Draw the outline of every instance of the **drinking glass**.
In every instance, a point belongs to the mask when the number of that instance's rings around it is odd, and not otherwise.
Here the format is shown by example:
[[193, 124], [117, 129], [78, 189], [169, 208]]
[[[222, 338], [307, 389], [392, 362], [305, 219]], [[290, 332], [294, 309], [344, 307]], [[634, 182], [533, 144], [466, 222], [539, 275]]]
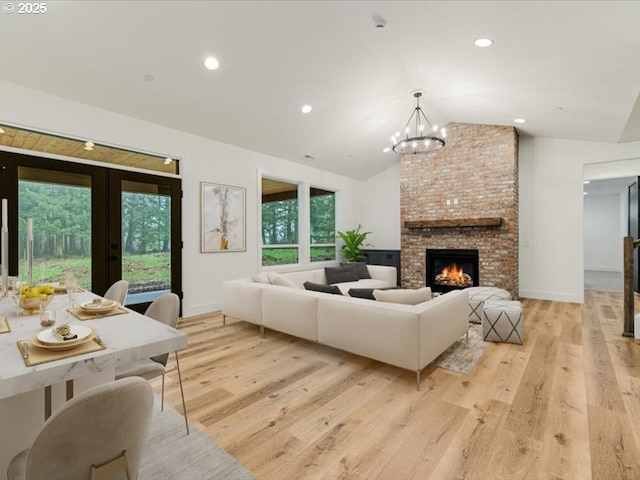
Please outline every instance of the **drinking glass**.
[[12, 299], [16, 307], [16, 319], [19, 314], [19, 305], [20, 293], [23, 283], [18, 277], [9, 277], [8, 282], [9, 285], [12, 285], [12, 287], [9, 291], [9, 295]]
[[56, 322], [56, 311], [47, 309], [48, 310], [43, 310], [40, 316], [40, 323], [42, 327], [48, 328], [53, 326]]
[[65, 277], [65, 282], [67, 290], [68, 301], [71, 314], [71, 320], [73, 320], [75, 316], [75, 305], [77, 301], [77, 289], [76, 280], [75, 276], [71, 274], [67, 274]]

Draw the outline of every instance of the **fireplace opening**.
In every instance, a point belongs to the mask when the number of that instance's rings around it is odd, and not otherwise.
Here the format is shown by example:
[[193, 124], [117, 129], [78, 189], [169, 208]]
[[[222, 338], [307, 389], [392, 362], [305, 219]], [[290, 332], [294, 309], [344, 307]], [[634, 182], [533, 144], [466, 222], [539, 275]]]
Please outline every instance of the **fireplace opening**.
[[426, 249], [426, 286], [429, 286], [433, 292], [446, 292], [457, 289], [461, 289], [479, 285], [479, 263], [478, 250], [454, 249]]

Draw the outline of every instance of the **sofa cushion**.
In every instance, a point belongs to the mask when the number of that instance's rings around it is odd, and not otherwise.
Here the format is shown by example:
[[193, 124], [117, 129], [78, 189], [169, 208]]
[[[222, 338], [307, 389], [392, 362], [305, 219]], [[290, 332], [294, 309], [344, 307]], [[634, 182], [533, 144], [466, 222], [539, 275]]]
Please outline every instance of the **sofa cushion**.
[[418, 289], [403, 289], [381, 290], [374, 290], [373, 295], [377, 301], [414, 305], [427, 301], [431, 299], [431, 287], [423, 287]]
[[342, 295], [340, 288], [334, 285], [325, 285], [307, 281], [303, 284], [305, 289], [307, 290], [321, 292], [331, 294], [335, 294]]
[[371, 275], [370, 274], [366, 263], [364, 262], [341, 262], [340, 265], [343, 266], [355, 265], [359, 280], [360, 279], [371, 279]]
[[297, 284], [291, 280], [275, 272], [269, 272], [268, 276], [270, 281], [273, 285], [277, 285], [287, 287], [296, 288], [300, 288]]
[[328, 284], [331, 284], [347, 282], [358, 281], [359, 277], [358, 278], [357, 267], [354, 265], [345, 265], [347, 266], [335, 267], [325, 267], [325, 273]]
[[362, 280], [340, 283], [336, 284], [341, 290], [344, 296], [348, 295], [349, 290], [353, 288], [362, 288], [381, 289], [388, 288], [389, 284], [383, 280], [371, 279], [362, 279]]
[[271, 284], [271, 282], [269, 278], [268, 273], [264, 272], [262, 272], [257, 274], [252, 277], [253, 282], [267, 284]]

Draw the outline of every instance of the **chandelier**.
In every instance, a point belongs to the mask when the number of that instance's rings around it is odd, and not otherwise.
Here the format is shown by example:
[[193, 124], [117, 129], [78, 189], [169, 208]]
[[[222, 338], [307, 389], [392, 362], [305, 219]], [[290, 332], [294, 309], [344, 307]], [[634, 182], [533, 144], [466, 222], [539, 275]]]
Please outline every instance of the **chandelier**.
[[437, 125], [432, 126], [419, 104], [419, 100], [423, 92], [417, 92], [413, 95], [416, 99], [416, 106], [405, 126], [402, 135], [398, 132], [390, 138], [393, 144], [393, 151], [402, 154], [411, 154], [428, 153], [436, 151], [445, 146], [445, 140], [446, 132], [445, 128], [438, 129]]

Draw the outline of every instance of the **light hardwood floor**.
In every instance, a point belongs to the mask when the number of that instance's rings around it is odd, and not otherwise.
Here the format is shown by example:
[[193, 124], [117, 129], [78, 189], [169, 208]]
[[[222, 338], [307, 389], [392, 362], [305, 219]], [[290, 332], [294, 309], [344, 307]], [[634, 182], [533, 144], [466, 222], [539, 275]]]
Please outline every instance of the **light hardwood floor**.
[[[189, 348], [179, 353], [190, 421], [262, 480], [311, 479], [387, 480], [424, 479], [548, 479], [580, 480], [640, 479], [640, 343], [622, 336], [622, 294], [587, 290], [585, 305], [523, 299], [525, 318], [525, 345], [491, 344], [469, 376], [429, 366], [422, 372], [421, 391], [415, 389], [415, 373], [268, 330], [265, 340], [259, 337], [258, 326], [231, 319], [223, 327], [221, 314], [182, 319], [179, 327], [189, 334]], [[167, 378], [167, 398], [177, 411], [182, 411], [176, 371], [172, 369]], [[153, 382], [159, 393], [159, 380]]]

